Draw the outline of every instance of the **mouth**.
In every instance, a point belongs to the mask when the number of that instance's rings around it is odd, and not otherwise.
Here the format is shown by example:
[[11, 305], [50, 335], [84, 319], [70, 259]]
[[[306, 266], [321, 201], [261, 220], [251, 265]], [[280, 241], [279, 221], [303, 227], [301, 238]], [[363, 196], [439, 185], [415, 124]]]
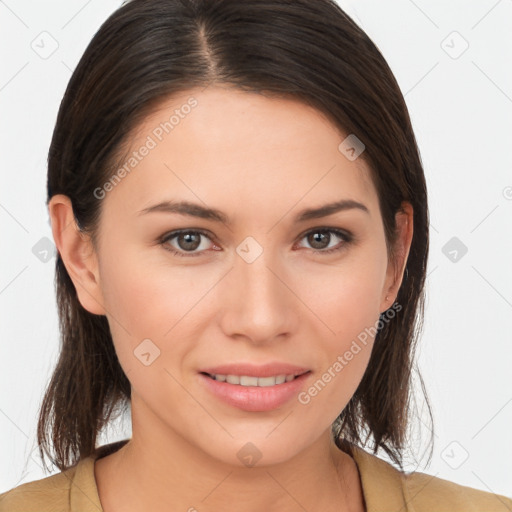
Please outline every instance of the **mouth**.
[[310, 373], [310, 369], [299, 373], [282, 374], [271, 376], [252, 376], [244, 375], [222, 374], [212, 374], [205, 372], [199, 372], [215, 381], [247, 387], [269, 387], [283, 384], [294, 380], [305, 374]]
[[[230, 406], [248, 412], [257, 412], [272, 411], [290, 404], [293, 400], [307, 384], [312, 375], [312, 371], [301, 368], [285, 368], [282, 364], [280, 369], [276, 368], [271, 370], [269, 366], [256, 368], [244, 365], [245, 369], [237, 369], [231, 365], [230, 370], [241, 374], [231, 373], [217, 373], [217, 371], [227, 371], [227, 367], [220, 367], [198, 372], [200, 381], [210, 395]], [[284, 371], [296, 373], [280, 373]], [[253, 373], [247, 376], [246, 373]]]

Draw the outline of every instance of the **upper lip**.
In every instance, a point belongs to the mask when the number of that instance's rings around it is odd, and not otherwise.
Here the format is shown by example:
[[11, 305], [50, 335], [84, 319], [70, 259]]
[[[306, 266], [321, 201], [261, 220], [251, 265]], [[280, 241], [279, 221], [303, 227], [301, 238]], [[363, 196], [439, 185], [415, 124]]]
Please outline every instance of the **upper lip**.
[[207, 373], [211, 375], [234, 375], [241, 376], [264, 377], [268, 377], [280, 375], [299, 375], [308, 372], [310, 369], [286, 363], [281, 363], [277, 362], [258, 365], [240, 362], [220, 365], [201, 369], [199, 373]]

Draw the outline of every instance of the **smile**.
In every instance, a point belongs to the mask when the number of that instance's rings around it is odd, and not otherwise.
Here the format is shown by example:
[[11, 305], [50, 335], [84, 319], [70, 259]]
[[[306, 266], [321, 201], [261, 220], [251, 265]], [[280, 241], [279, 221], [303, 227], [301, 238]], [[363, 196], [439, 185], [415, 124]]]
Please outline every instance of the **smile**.
[[268, 377], [261, 377], [238, 375], [206, 374], [216, 381], [243, 386], [250, 386], [265, 387], [277, 385], [294, 380], [298, 376], [294, 374], [270, 376]]
[[211, 395], [233, 407], [250, 412], [257, 412], [270, 411], [284, 406], [292, 401], [303, 389], [306, 382], [312, 374], [310, 370], [305, 371], [301, 369], [294, 373], [262, 376], [253, 376], [242, 375], [209, 373], [204, 371], [199, 373], [200, 381]]

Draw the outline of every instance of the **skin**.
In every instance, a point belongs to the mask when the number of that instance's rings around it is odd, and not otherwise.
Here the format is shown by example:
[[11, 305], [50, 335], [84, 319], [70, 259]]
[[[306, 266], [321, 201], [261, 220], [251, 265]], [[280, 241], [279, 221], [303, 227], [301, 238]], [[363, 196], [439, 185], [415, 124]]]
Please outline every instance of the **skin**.
[[[131, 149], [139, 148], [155, 128], [193, 95], [199, 104], [103, 198], [98, 248], [76, 228], [69, 198], [56, 194], [49, 204], [54, 239], [85, 310], [108, 318], [118, 358], [132, 386], [132, 438], [123, 449], [96, 462], [95, 475], [104, 512], [152, 510], [198, 510], [231, 512], [364, 510], [361, 482], [353, 459], [335, 446], [329, 428], [355, 392], [369, 361], [373, 339], [306, 405], [295, 399], [272, 411], [246, 412], [226, 404], [209, 393], [197, 375], [201, 367], [235, 361], [262, 363], [281, 360], [312, 369], [303, 389], [307, 389], [346, 351], [361, 332], [378, 322], [379, 314], [392, 306], [401, 283], [412, 236], [412, 208], [404, 202], [405, 213], [396, 214], [399, 232], [396, 261], [388, 260], [377, 194], [362, 157], [350, 162], [337, 148], [346, 135], [313, 108], [294, 100], [274, 98], [214, 85], [205, 90], [195, 89], [166, 100], [134, 133]], [[230, 217], [231, 224], [164, 212], [137, 215], [140, 210], [170, 198], [190, 201], [220, 210]], [[366, 205], [368, 212], [352, 209], [297, 224], [293, 217], [302, 210], [342, 199], [353, 199]], [[205, 230], [212, 235], [187, 253], [186, 240], [175, 238], [159, 245], [160, 236], [184, 228]], [[161, 355], [146, 367], [133, 353], [142, 340], [149, 338], [159, 348]], [[248, 235], [254, 238], [264, 251], [254, 262], [248, 264], [235, 250]], [[332, 232], [320, 243], [307, 234], [323, 226], [351, 231], [355, 238], [349, 244]], [[236, 453], [250, 441], [263, 456], [254, 467], [243, 466]], [[330, 254], [314, 253], [336, 247], [343, 248]], [[182, 252], [184, 257], [173, 255], [165, 246]]]

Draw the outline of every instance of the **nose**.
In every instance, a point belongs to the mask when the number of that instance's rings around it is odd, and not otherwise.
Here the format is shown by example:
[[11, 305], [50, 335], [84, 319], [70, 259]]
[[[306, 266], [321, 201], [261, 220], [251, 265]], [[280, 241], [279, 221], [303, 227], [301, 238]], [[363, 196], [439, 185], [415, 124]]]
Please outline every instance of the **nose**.
[[264, 250], [260, 256], [250, 263], [241, 257], [236, 256], [234, 266], [223, 285], [223, 301], [226, 307], [222, 309], [222, 317], [221, 322], [224, 333], [231, 337], [247, 340], [254, 344], [272, 343], [279, 337], [288, 337], [297, 329], [300, 310], [300, 302], [293, 292], [293, 282], [297, 282], [276, 259], [270, 259], [269, 252]]

